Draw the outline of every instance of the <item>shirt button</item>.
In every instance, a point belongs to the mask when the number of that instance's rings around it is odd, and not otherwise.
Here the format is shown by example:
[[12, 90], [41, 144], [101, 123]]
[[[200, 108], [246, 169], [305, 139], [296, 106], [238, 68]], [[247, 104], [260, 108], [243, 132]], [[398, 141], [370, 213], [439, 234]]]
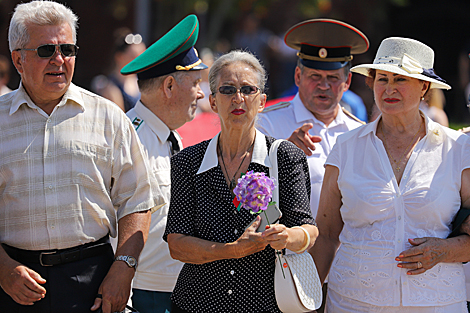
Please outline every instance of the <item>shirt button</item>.
[[231, 270], [230, 273], [232, 275], [234, 275], [234, 270]]
[[401, 216], [398, 216], [398, 220], [401, 220]]
[[49, 120], [48, 118], [47, 123], [51, 123], [52, 122], [50, 118]]
[[52, 189], [54, 187], [51, 185], [49, 185], [49, 189]]
[[49, 152], [47, 154], [49, 157], [53, 155], [51, 154], [53, 153]]
[[232, 294], [232, 290], [229, 290], [228, 293], [230, 296]]
[[234, 233], [237, 234], [238, 232], [237, 228], [236, 230], [235, 228]]

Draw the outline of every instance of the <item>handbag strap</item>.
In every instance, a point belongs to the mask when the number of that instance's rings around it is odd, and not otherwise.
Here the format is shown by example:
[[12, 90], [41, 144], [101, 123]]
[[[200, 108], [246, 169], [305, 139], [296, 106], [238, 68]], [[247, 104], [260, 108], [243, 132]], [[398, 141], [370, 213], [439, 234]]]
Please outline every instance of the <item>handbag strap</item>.
[[274, 178], [276, 182], [278, 188], [274, 188], [274, 189], [272, 193], [272, 200], [276, 202], [279, 206], [280, 205], [279, 200], [279, 190], [280, 186], [278, 178], [278, 167], [277, 152], [280, 144], [284, 141], [286, 140], [282, 139], [279, 139], [274, 141], [271, 145], [269, 152], [269, 159], [271, 164], [270, 171], [270, 176]]

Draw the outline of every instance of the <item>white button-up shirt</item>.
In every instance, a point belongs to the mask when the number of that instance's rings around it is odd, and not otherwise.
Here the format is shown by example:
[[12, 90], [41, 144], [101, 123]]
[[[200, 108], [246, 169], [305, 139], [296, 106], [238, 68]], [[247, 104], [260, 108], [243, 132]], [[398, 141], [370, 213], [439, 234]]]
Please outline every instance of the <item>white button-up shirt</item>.
[[300, 127], [305, 123], [313, 123], [313, 128], [308, 132], [312, 135], [320, 136], [323, 140], [315, 145], [315, 149], [312, 155], [307, 157], [310, 172], [311, 190], [310, 205], [313, 217], [317, 215], [320, 194], [325, 170], [324, 164], [339, 135], [356, 128], [363, 124], [348, 116], [340, 108], [335, 119], [327, 126], [316, 118], [303, 104], [298, 93], [292, 101], [284, 104], [275, 105], [276, 107], [269, 107], [263, 113], [259, 114], [259, 117], [256, 128], [265, 134], [278, 139], [286, 139], [290, 137], [294, 130]]
[[49, 115], [33, 103], [21, 84], [18, 90], [0, 97], [0, 241], [12, 246], [29, 250], [63, 249], [94, 241], [108, 234], [116, 235], [117, 220], [131, 213], [150, 209], [155, 205], [147, 164], [136, 133], [124, 113], [112, 102], [71, 84], [60, 102]]
[[[168, 245], [162, 238], [165, 229], [170, 200], [171, 182], [170, 149], [170, 145], [167, 139], [170, 133], [170, 129], [151, 111], [139, 101], [138, 101], [133, 109], [127, 112], [127, 116], [129, 117], [135, 128], [142, 144], [147, 153], [149, 166], [158, 184], [165, 205], [156, 211], [152, 213], [150, 229], [147, 241], [140, 255], [139, 262], [133, 282], [133, 288], [165, 292], [171, 292], [175, 286], [178, 275], [184, 263], [173, 259], [170, 255]], [[182, 148], [182, 144], [180, 136], [175, 132], [176, 138]]]
[[344, 224], [340, 237], [341, 245], [333, 262], [329, 275], [329, 287], [345, 297], [380, 306], [438, 306], [464, 301], [466, 297], [464, 272], [461, 263], [440, 263], [421, 275], [406, 275], [407, 269], [398, 268], [395, 258], [402, 251], [411, 247], [408, 238], [427, 237], [446, 238], [451, 231], [451, 223], [461, 204], [460, 194], [461, 176], [463, 170], [470, 167], [470, 138], [458, 132], [439, 125], [426, 117], [426, 136], [420, 140], [414, 149], [404, 171], [400, 184], [398, 185], [382, 141], [376, 136], [377, 124], [380, 118], [369, 124], [340, 136], [326, 163], [339, 169], [338, 184], [342, 198], [341, 216]]

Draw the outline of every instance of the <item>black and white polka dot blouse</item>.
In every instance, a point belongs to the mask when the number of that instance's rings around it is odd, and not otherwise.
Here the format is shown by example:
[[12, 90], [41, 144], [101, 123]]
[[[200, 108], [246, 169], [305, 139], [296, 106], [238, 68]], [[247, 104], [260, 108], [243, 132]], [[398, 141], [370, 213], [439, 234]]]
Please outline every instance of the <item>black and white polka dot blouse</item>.
[[[215, 242], [227, 243], [236, 241], [243, 233], [248, 224], [253, 220], [253, 215], [243, 208], [238, 212], [232, 202], [233, 198], [219, 165], [199, 174], [197, 173], [210, 141], [205, 141], [197, 145], [186, 148], [171, 159], [171, 199], [164, 241], [170, 233], [183, 234]], [[276, 303], [274, 287], [275, 253], [269, 245], [266, 249], [240, 259], [229, 259], [201, 264], [185, 264], [180, 273], [171, 299], [178, 307], [189, 312], [280, 312]], [[310, 184], [308, 167], [305, 154], [293, 144], [286, 141], [279, 146], [278, 156], [280, 195], [281, 223], [288, 227], [314, 223], [309, 206]], [[247, 169], [257, 172], [264, 172], [269, 175], [268, 167], [252, 162]], [[265, 137], [268, 151], [275, 138]]]

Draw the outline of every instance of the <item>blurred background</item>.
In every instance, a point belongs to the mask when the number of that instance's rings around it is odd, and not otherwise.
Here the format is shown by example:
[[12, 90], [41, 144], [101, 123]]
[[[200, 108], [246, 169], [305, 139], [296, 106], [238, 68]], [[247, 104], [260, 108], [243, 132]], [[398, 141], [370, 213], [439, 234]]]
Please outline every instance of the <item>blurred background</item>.
[[[92, 90], [92, 80], [98, 75], [109, 72], [113, 62], [113, 34], [118, 28], [127, 27], [132, 33], [141, 35], [145, 44], [149, 46], [188, 14], [196, 14], [200, 22], [200, 31], [197, 46], [200, 56], [208, 60], [234, 48], [249, 49], [261, 59], [269, 73], [267, 94], [269, 100], [280, 98], [292, 93], [296, 53], [284, 44], [283, 39], [286, 30], [293, 25], [306, 19], [323, 17], [342, 20], [358, 28], [368, 36], [371, 46], [367, 53], [355, 57], [352, 64], [371, 63], [382, 39], [391, 36], [399, 36], [417, 39], [433, 48], [436, 53], [434, 70], [452, 86], [452, 90], [444, 92], [445, 98], [444, 109], [448, 116], [451, 127], [456, 128], [470, 124], [470, 114], [467, 107], [468, 99], [465, 90], [470, 80], [470, 35], [470, 0], [266, 0], [71, 0], [58, 2], [66, 4], [79, 16], [78, 43], [79, 49], [73, 83]], [[0, 0], [0, 54], [9, 57], [7, 36], [9, 20], [16, 4], [27, 1]], [[351, 89], [362, 98], [370, 115], [373, 105], [372, 91], [366, 87], [362, 76], [354, 74]], [[16, 89], [20, 78], [12, 67], [7, 87]]]

